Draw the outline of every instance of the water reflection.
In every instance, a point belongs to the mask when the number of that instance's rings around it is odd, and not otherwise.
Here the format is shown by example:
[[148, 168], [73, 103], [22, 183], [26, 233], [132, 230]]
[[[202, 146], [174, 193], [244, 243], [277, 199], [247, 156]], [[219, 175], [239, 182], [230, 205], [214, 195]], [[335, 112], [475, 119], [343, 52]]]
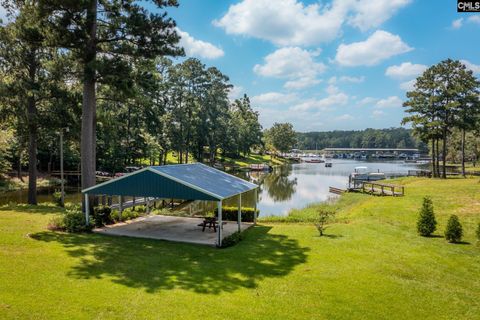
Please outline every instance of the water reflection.
[[292, 166], [284, 166], [280, 167], [276, 167], [272, 172], [268, 174], [264, 174], [263, 184], [264, 188], [270, 198], [277, 202], [282, 202], [290, 200], [296, 191], [297, 181], [296, 177], [292, 178], [290, 177], [292, 172]]

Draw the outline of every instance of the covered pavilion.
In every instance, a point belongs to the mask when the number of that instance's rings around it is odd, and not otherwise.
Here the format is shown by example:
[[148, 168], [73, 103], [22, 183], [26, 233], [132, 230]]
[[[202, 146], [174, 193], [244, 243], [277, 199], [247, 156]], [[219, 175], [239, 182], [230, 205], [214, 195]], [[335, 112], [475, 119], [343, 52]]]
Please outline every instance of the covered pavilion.
[[[82, 190], [85, 200], [85, 214], [87, 223], [89, 223], [89, 196], [96, 195], [118, 196], [121, 210], [122, 198], [126, 196], [137, 197], [144, 197], [148, 199], [174, 199], [193, 200], [212, 201], [217, 203], [217, 219], [218, 225], [215, 244], [220, 247], [223, 239], [222, 202], [227, 199], [238, 195], [238, 216], [237, 223], [239, 233], [242, 229], [241, 213], [242, 203], [242, 194], [251, 191], [255, 192], [255, 202], [254, 209], [256, 213], [257, 190], [258, 186], [254, 184], [224, 172], [200, 163], [184, 164], [160, 166], [150, 166], [112, 180]], [[256, 222], [256, 214], [254, 214], [254, 225]], [[155, 238], [162, 239], [161, 235]], [[203, 231], [198, 227], [199, 232]]]

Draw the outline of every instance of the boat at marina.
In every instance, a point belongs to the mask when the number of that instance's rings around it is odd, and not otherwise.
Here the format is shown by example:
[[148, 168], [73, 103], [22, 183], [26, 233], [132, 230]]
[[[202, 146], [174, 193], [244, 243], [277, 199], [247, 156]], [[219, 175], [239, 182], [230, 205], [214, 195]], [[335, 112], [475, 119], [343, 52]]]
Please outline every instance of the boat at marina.
[[386, 177], [385, 173], [379, 171], [375, 172], [369, 172], [368, 167], [362, 166], [358, 166], [360, 167], [355, 167], [354, 172], [351, 173], [349, 179], [351, 181], [373, 181], [382, 180], [386, 178]]
[[267, 164], [262, 163], [260, 164], [251, 164], [249, 168], [253, 171], [262, 171], [269, 172], [273, 170], [273, 167]]
[[324, 163], [325, 161], [322, 157], [316, 156], [312, 156], [314, 157], [306, 157], [302, 159], [303, 162], [308, 163]]

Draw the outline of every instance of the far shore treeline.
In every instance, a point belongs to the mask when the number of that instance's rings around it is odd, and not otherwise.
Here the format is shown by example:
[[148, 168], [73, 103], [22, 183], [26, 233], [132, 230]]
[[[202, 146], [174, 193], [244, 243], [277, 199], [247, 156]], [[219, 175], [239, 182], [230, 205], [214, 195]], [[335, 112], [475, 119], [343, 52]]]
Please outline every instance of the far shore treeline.
[[339, 148], [418, 148], [423, 153], [428, 152], [428, 146], [413, 134], [412, 130], [403, 128], [375, 129], [370, 128], [365, 130], [338, 131], [297, 133], [297, 139], [296, 148], [303, 150], [319, 150], [330, 147]]

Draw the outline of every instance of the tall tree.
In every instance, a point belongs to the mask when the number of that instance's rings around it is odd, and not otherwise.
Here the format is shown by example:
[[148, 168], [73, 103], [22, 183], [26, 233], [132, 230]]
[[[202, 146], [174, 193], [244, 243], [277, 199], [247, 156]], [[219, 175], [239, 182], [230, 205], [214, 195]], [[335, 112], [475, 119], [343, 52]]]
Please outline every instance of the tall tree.
[[[51, 50], [44, 47], [44, 32], [39, 18], [38, 3], [34, 1], [2, 1], [1, 4], [8, 9], [10, 16], [16, 15], [14, 20], [0, 27], [0, 64], [3, 75], [0, 85], [2, 93], [1, 99], [4, 106], [10, 107], [10, 111], [20, 118], [17, 124], [25, 124], [28, 137], [28, 165], [29, 169], [28, 204], [37, 204], [37, 147], [39, 120], [38, 106], [45, 99], [48, 74], [45, 69], [45, 62], [51, 58]], [[18, 131], [23, 130], [18, 127]]]
[[292, 124], [288, 123], [274, 123], [274, 125], [269, 129], [265, 131], [265, 138], [267, 145], [271, 145], [276, 151], [283, 152], [287, 152], [295, 146], [296, 140], [296, 136]]
[[[429, 68], [417, 79], [414, 90], [407, 93], [408, 100], [404, 104], [410, 116], [403, 119], [403, 123], [412, 122], [415, 131], [427, 139], [431, 139], [434, 170], [438, 168], [439, 138], [442, 142], [442, 178], [446, 178], [446, 166], [449, 137], [452, 128], [456, 127], [465, 130], [473, 128], [479, 113], [478, 103], [479, 83], [473, 76], [472, 72], [466, 69], [465, 65], [458, 61], [448, 59]], [[462, 140], [466, 137], [462, 133]]]
[[[183, 50], [175, 46], [179, 40], [175, 23], [165, 12], [160, 14], [148, 12], [143, 3], [133, 0], [39, 0], [44, 18], [47, 22], [48, 28], [48, 40], [50, 45], [71, 51], [78, 64], [78, 73], [83, 85], [81, 139], [82, 189], [95, 184], [96, 154], [96, 86], [97, 82], [110, 84], [121, 88], [125, 87], [124, 81], [128, 81], [131, 61], [141, 58], [153, 58], [157, 56], [168, 55], [174, 56], [183, 54]], [[160, 9], [178, 5], [176, 0], [151, 0]]]

